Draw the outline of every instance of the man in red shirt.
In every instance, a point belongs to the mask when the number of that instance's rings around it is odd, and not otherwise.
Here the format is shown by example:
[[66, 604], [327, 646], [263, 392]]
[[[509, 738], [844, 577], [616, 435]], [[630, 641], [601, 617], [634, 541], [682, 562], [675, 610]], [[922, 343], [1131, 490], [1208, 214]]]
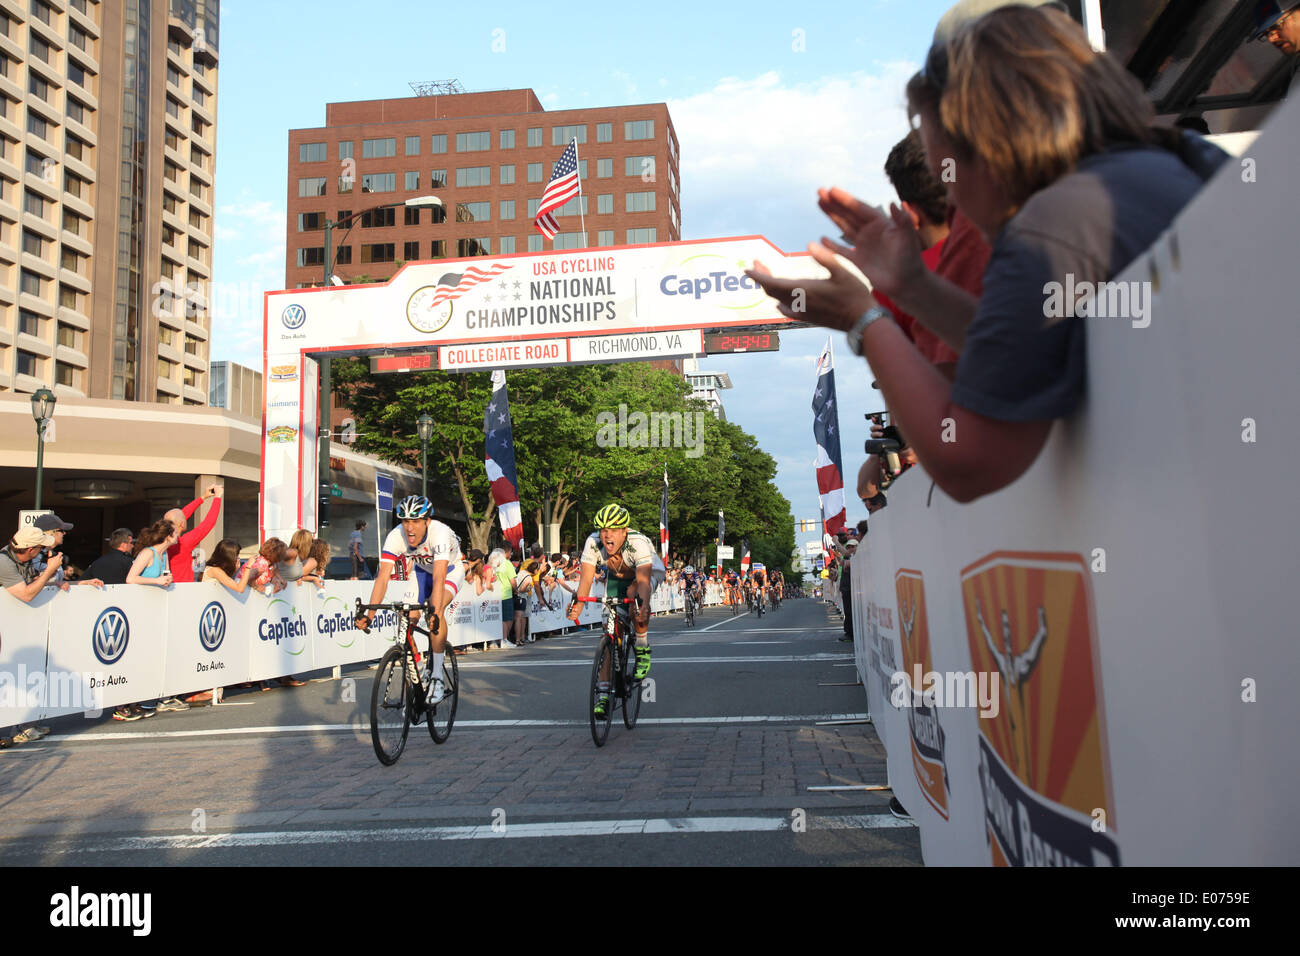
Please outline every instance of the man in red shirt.
[[[216, 485], [208, 487], [199, 499], [193, 501], [183, 509], [172, 509], [164, 515], [181, 533], [176, 543], [168, 551], [169, 570], [175, 583], [192, 583], [194, 579], [192, 557], [194, 549], [213, 530], [220, 512], [222, 488]], [[191, 531], [186, 531], [188, 520], [209, 497], [215, 500], [201, 523]]]

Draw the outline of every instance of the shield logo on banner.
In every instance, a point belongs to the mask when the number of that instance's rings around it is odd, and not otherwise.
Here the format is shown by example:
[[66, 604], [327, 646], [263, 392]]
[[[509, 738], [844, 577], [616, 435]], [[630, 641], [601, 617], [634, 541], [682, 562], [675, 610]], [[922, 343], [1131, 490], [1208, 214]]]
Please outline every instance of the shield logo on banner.
[[130, 628], [128, 621], [123, 611], [116, 607], [109, 607], [100, 613], [93, 627], [92, 634], [92, 647], [96, 656], [101, 663], [107, 666], [115, 664], [121, 659], [128, 645]]
[[963, 603], [970, 654], [974, 670], [998, 677], [998, 713], [979, 719], [979, 770], [992, 862], [996, 865], [1119, 865], [1119, 849], [1112, 835], [1116, 825], [1108, 771], [1092, 597], [1088, 567], [1080, 555], [998, 552], [962, 571]]
[[[930, 804], [945, 820], [949, 818], [948, 799], [950, 791], [945, 755], [945, 736], [939, 720], [938, 708], [926, 705], [918, 695], [922, 688], [911, 687], [913, 705], [907, 711], [909, 725], [913, 768], [922, 793]], [[921, 571], [899, 569], [896, 574], [896, 589], [898, 604], [898, 619], [904, 671], [908, 685], [913, 684], [915, 673], [928, 674], [933, 670], [933, 664], [923, 579]]]
[[219, 602], [213, 601], [206, 605], [199, 618], [199, 639], [202, 646], [209, 652], [215, 652], [223, 642], [226, 629], [226, 618], [223, 606]]

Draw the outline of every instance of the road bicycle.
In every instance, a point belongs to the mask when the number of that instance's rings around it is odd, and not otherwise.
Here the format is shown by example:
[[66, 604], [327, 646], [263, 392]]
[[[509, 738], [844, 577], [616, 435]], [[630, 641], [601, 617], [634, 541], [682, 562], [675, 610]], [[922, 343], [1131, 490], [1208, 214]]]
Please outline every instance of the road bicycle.
[[763, 589], [756, 589], [755, 593], [752, 599], [753, 606], [756, 610], [757, 616], [761, 618], [765, 612], [765, 594]]
[[688, 587], [684, 589], [685, 607], [685, 622], [686, 626], [694, 626], [695, 620], [695, 599], [692, 593], [692, 589]]
[[[598, 598], [590, 597], [584, 599], [575, 597], [576, 600], [602, 604], [604, 613], [604, 632], [597, 648], [593, 664], [588, 709], [592, 738], [597, 747], [603, 746], [608, 736], [615, 706], [621, 710], [624, 724], [629, 731], [634, 728], [638, 719], [641, 700], [641, 682], [633, 678], [636, 668], [631, 621], [628, 606], [637, 600], [633, 597], [621, 599], [613, 597]], [[603, 717], [596, 715], [595, 708], [602, 693], [609, 697]]]
[[376, 672], [371, 694], [370, 717], [372, 742], [379, 761], [387, 767], [395, 764], [403, 752], [411, 724], [426, 723], [434, 743], [441, 744], [448, 740], [456, 715], [459, 686], [459, 675], [454, 648], [447, 646], [443, 659], [442, 678], [444, 685], [444, 698], [436, 704], [426, 703], [434, 675], [430, 673], [421, 674], [422, 655], [413, 636], [418, 633], [430, 638], [437, 632], [438, 619], [431, 616], [431, 629], [420, 627], [412, 618], [412, 614], [427, 612], [426, 605], [404, 603], [364, 604], [357, 598], [355, 609], [357, 618], [365, 611], [390, 610], [396, 613], [398, 622], [398, 639], [381, 659]]

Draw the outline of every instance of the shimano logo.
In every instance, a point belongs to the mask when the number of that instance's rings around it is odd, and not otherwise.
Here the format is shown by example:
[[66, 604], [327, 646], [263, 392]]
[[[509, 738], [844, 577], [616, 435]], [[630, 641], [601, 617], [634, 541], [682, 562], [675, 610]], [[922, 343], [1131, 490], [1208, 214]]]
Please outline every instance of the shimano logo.
[[720, 270], [697, 277], [686, 277], [680, 278], [674, 274], [667, 275], [661, 280], [660, 291], [667, 296], [690, 295], [698, 300], [704, 295], [721, 292], [733, 292], [741, 289], [758, 290], [759, 286], [749, 276], [729, 274]]
[[116, 607], [110, 607], [101, 612], [94, 625], [92, 632], [92, 647], [97, 658], [105, 665], [112, 665], [118, 662], [126, 650], [129, 639], [129, 623], [123, 611]]
[[215, 652], [223, 642], [226, 629], [226, 617], [224, 609], [220, 603], [213, 601], [204, 608], [199, 618], [199, 639], [204, 649], [210, 652]]

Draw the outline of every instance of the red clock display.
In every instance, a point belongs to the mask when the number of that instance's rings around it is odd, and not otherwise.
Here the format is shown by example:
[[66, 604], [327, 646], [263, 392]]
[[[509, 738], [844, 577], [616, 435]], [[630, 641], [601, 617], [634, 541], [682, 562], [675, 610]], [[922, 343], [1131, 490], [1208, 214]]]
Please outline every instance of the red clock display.
[[712, 333], [704, 335], [704, 349], [707, 354], [732, 353], [758, 351], [779, 351], [779, 332], [745, 332], [743, 333]]

